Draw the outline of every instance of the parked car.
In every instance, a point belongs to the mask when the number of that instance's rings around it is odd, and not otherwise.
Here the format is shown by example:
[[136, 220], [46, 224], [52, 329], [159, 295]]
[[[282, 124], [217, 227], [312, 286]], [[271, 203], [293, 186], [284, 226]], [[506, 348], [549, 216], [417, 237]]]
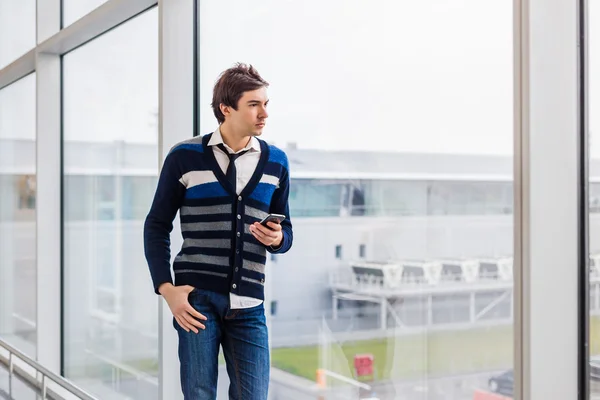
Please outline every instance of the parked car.
[[590, 379], [596, 381], [600, 381], [600, 356], [592, 356], [591, 358], [590, 356], [589, 369]]
[[512, 369], [506, 371], [502, 373], [491, 377], [488, 381], [488, 386], [491, 392], [513, 397], [514, 387], [514, 373]]
[[[488, 386], [490, 391], [500, 394], [509, 396], [513, 396], [514, 390], [514, 371], [511, 369], [493, 376], [488, 380]], [[600, 356], [594, 356], [590, 358], [589, 365], [589, 369], [590, 379], [596, 381], [600, 381]]]

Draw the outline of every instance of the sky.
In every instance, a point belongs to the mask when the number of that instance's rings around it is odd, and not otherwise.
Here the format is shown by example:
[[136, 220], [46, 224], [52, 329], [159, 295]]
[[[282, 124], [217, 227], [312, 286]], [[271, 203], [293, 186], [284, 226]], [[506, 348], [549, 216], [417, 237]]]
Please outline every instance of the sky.
[[[260, 0], [203, 0], [199, 6], [200, 90], [200, 134], [211, 132], [217, 125], [210, 106], [213, 85], [220, 72], [239, 61], [253, 64], [270, 84], [270, 115], [263, 138], [283, 147], [290, 142], [307, 149], [490, 154], [510, 155], [513, 151], [513, 59], [512, 2], [501, 0], [395, 0]], [[156, 7], [65, 56], [65, 140], [157, 142], [158, 82], [158, 15]], [[12, 116], [13, 123], [0, 122], [0, 137], [34, 137], [35, 130], [29, 119], [35, 109], [35, 80], [27, 79], [0, 91], [0, 116]], [[592, 21], [600, 21], [600, 13], [590, 3], [590, 96], [591, 143], [597, 142], [594, 128], [600, 109], [593, 100], [600, 87], [594, 71], [599, 70], [600, 48], [594, 40], [600, 33]], [[77, 0], [77, 10], [70, 0], [65, 2], [72, 15], [80, 15], [98, 5], [103, 0]], [[22, 43], [0, 41], [0, 50], [13, 45], [12, 53], [27, 46], [30, 36], [22, 35]], [[19, 15], [26, 15], [30, 7], [25, 2], [1, 2], [23, 5]], [[600, 157], [600, 144], [591, 148], [593, 157]], [[29, 31], [27, 23], [11, 28]], [[13, 19], [4, 22], [15, 25]]]
[[[243, 2], [238, 0], [200, 2], [200, 57], [201, 101], [202, 131], [211, 130], [210, 90], [219, 72], [238, 61], [252, 63], [271, 84], [269, 92], [271, 116], [264, 137], [278, 144], [293, 142], [302, 148], [464, 153], [512, 154], [512, 2], [463, 0], [447, 1], [328, 0]], [[235, 18], [214, 18], [215, 15], [225, 15], [227, 9]]]

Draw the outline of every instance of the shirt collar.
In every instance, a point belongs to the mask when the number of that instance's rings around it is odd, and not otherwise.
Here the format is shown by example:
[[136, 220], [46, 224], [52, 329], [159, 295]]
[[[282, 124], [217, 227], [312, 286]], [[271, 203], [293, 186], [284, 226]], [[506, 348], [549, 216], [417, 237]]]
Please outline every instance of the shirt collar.
[[[222, 143], [230, 153], [235, 153], [228, 145], [224, 143], [219, 127], [218, 127], [213, 133], [207, 146], [216, 146]], [[256, 137], [251, 137], [251, 138], [247, 146], [239, 151], [239, 152], [247, 150], [251, 150], [257, 152], [261, 152], [261, 147], [259, 142]]]

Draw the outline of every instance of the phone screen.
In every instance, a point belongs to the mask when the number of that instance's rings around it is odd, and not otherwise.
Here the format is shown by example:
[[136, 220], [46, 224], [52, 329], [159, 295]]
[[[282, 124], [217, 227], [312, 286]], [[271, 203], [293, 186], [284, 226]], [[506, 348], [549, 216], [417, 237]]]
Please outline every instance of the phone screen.
[[285, 216], [276, 214], [270, 214], [261, 221], [261, 225], [266, 226], [268, 227], [267, 222], [271, 222], [269, 221], [280, 223], [285, 219]]

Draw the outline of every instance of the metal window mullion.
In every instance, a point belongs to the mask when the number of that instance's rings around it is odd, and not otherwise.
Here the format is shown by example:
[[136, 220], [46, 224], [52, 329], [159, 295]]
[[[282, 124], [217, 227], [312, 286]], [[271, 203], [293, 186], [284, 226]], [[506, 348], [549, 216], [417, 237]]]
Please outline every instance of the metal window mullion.
[[154, 6], [158, 3], [156, 0], [109, 0], [78, 20], [46, 39], [38, 45], [38, 50], [42, 52], [62, 55], [90, 41]]
[[61, 116], [60, 57], [52, 54], [36, 54], [37, 98], [37, 199], [36, 203], [37, 241], [37, 331], [37, 361], [54, 373], [61, 374], [62, 318], [62, 268], [61, 264], [62, 246], [62, 218], [61, 211], [62, 191]]
[[25, 54], [0, 70], [0, 90], [4, 88], [35, 71], [35, 49]]
[[[194, 72], [194, 17], [194, 0], [182, 1], [159, 0], [159, 141], [157, 160], [157, 165], [162, 166], [162, 162], [174, 144], [192, 137], [194, 131], [195, 105]], [[160, 399], [175, 400], [183, 398], [180, 387], [179, 364], [177, 349], [178, 339], [172, 324], [172, 315], [165, 301], [160, 296], [158, 301], [159, 319], [159, 375]], [[181, 233], [177, 215], [171, 235], [172, 256], [175, 256], [182, 244]]]
[[[62, 359], [62, 322], [61, 287], [62, 275], [61, 256], [62, 250], [61, 229], [61, 194], [62, 188], [61, 163], [61, 77], [60, 56], [42, 53], [37, 46], [34, 52], [34, 64], [36, 72], [36, 172], [37, 176], [36, 211], [36, 252], [37, 256], [36, 287], [37, 361], [53, 373], [60, 374]], [[60, 0], [36, 0], [36, 43], [40, 43], [43, 38], [56, 35], [60, 28]], [[38, 373], [38, 381], [43, 378]]]
[[581, 142], [579, 138], [579, 90], [580, 79], [578, 65], [578, 3], [558, 0], [515, 0], [515, 267], [515, 337], [516, 399], [543, 400], [583, 399], [585, 395], [579, 384], [579, 361], [581, 351], [579, 310], [581, 254], [581, 241], [586, 239], [581, 224]]

